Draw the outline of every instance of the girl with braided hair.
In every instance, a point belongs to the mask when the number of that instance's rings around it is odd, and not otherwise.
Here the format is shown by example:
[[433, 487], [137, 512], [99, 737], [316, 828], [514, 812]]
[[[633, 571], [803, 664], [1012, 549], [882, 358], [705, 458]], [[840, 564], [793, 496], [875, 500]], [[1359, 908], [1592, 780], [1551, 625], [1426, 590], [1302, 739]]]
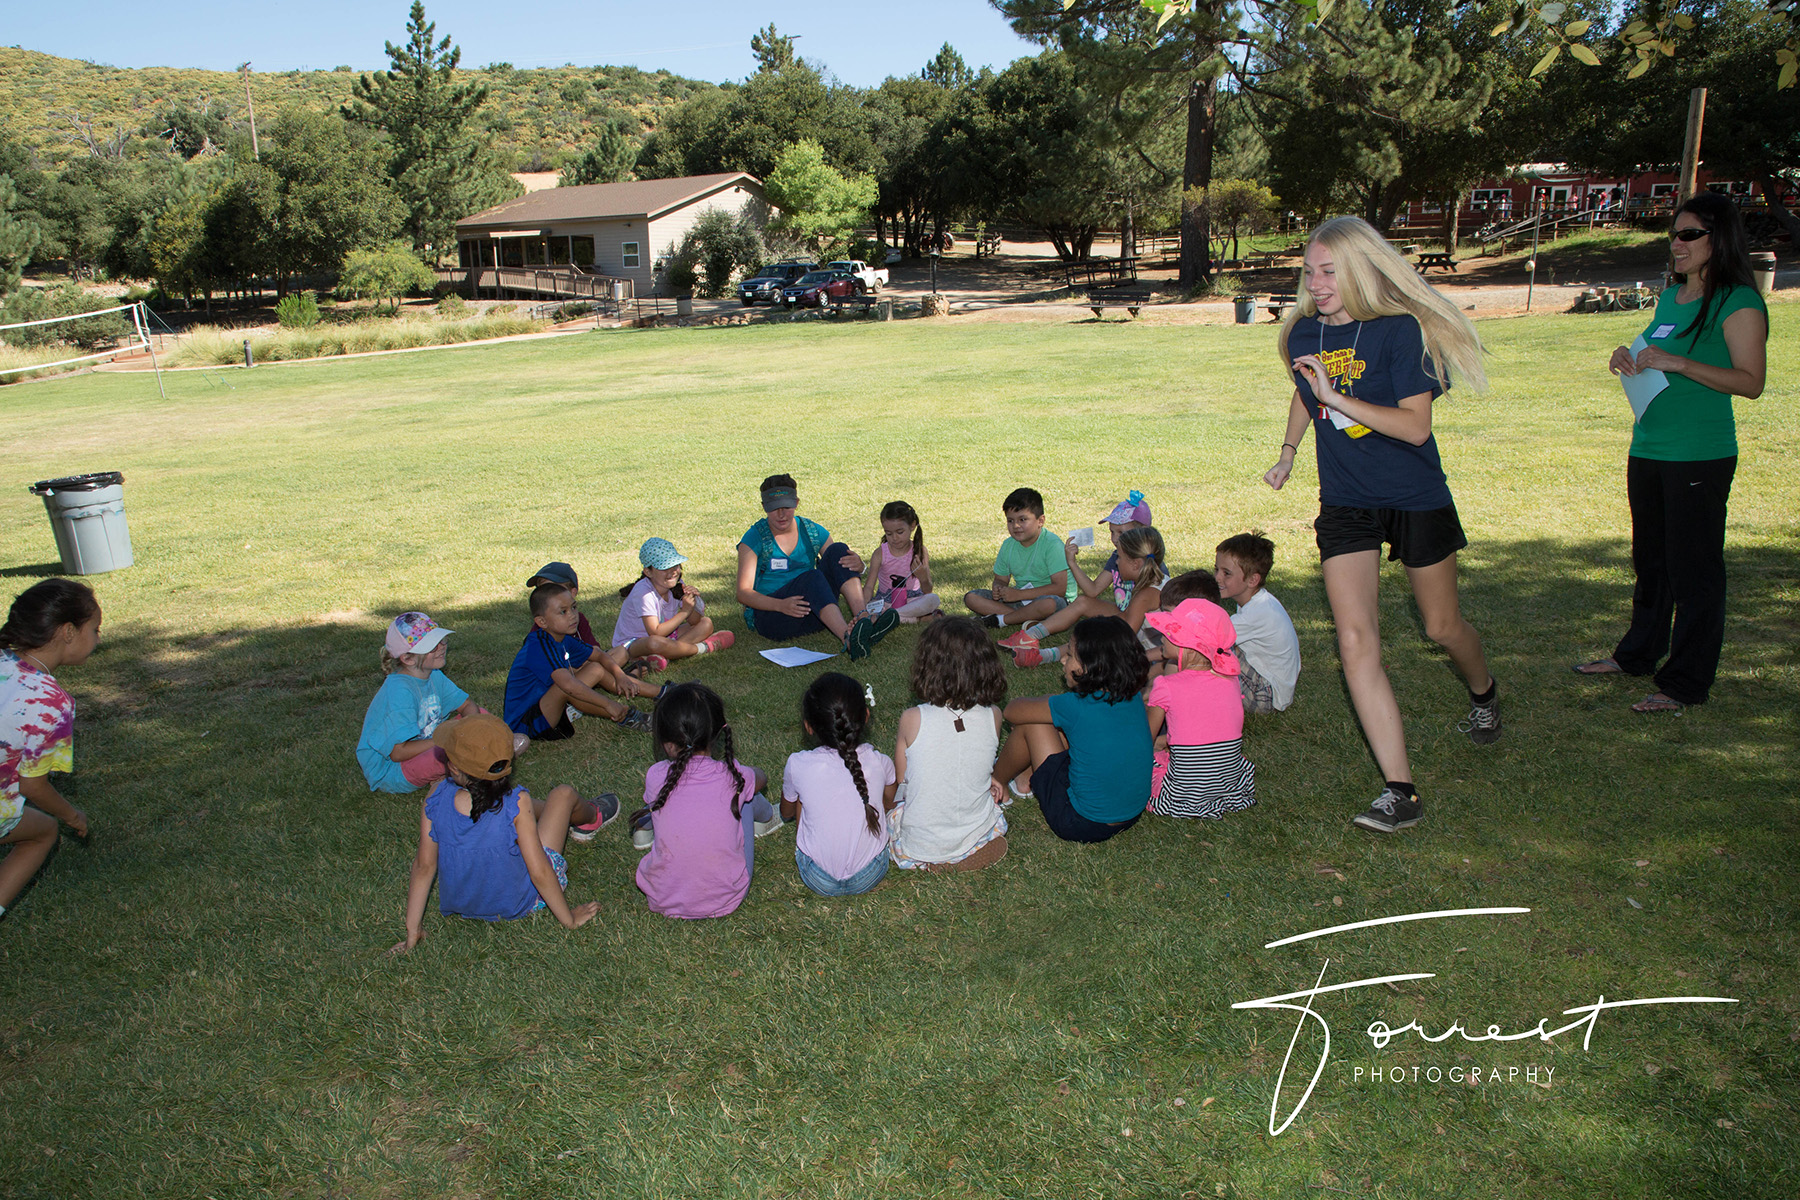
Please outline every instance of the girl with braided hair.
[[897, 781], [893, 760], [867, 743], [872, 701], [862, 684], [840, 673], [825, 673], [813, 681], [802, 700], [803, 728], [818, 744], [816, 748], [789, 756], [784, 772], [780, 815], [797, 823], [795, 856], [800, 878], [815, 893], [827, 896], [859, 895], [876, 887], [888, 869], [886, 812], [893, 807]]
[[650, 767], [646, 779], [651, 849], [636, 871], [636, 883], [646, 896], [650, 910], [670, 917], [694, 919], [724, 916], [736, 910], [748, 893], [753, 866], [753, 839], [780, 829], [782, 822], [760, 790], [767, 784], [764, 773], [735, 759], [732, 733], [719, 695], [701, 683], [687, 682], [665, 688], [652, 715], [652, 738], [668, 758]]

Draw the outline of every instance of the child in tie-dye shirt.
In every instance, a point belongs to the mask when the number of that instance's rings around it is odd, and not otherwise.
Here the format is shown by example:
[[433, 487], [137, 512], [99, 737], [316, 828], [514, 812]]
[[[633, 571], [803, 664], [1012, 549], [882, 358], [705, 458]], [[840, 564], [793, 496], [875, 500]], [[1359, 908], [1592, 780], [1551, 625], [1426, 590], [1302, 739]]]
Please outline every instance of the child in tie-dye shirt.
[[52, 579], [32, 586], [16, 598], [0, 631], [0, 844], [9, 848], [0, 865], [0, 915], [27, 884], [55, 847], [61, 820], [84, 838], [89, 830], [85, 814], [62, 797], [50, 780], [51, 771], [71, 771], [74, 701], [55, 679], [54, 669], [84, 662], [98, 644], [101, 610], [90, 588], [70, 580]]

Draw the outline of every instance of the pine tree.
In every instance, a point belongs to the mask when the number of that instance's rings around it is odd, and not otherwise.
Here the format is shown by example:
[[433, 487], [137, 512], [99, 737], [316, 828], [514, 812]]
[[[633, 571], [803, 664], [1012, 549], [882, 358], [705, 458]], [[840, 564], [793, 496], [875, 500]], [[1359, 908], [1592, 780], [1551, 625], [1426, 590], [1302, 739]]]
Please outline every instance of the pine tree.
[[443, 247], [453, 240], [455, 220], [494, 195], [495, 184], [481, 145], [467, 130], [469, 120], [486, 99], [487, 88], [453, 82], [461, 51], [448, 36], [435, 42], [435, 24], [427, 21], [422, 0], [413, 0], [408, 23], [408, 40], [404, 45], [384, 44], [392, 66], [386, 71], [360, 77], [344, 115], [387, 133], [391, 147], [389, 170], [408, 215], [404, 225], [420, 252]]

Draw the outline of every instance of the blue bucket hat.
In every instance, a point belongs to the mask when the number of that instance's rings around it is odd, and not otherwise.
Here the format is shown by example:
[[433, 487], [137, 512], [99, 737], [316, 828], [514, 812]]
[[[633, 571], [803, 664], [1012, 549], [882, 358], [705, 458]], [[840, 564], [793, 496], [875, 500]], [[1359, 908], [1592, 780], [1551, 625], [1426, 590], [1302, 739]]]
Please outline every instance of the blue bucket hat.
[[689, 560], [679, 553], [675, 546], [668, 540], [660, 537], [653, 537], [643, 542], [639, 553], [640, 563], [645, 567], [658, 570], [669, 569], [685, 563]]

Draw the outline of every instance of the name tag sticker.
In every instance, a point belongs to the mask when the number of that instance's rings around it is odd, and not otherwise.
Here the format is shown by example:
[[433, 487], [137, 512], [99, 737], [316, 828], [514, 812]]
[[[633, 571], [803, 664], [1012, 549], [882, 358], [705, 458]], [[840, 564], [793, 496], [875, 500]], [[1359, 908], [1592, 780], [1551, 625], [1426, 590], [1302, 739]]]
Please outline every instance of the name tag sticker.
[[1653, 339], [1662, 339], [1667, 337], [1673, 333], [1676, 326], [1672, 323], [1657, 326], [1650, 336]]
[[788, 559], [784, 557], [779, 558], [771, 558], [770, 563], [770, 569], [774, 571], [784, 571], [788, 569]]

